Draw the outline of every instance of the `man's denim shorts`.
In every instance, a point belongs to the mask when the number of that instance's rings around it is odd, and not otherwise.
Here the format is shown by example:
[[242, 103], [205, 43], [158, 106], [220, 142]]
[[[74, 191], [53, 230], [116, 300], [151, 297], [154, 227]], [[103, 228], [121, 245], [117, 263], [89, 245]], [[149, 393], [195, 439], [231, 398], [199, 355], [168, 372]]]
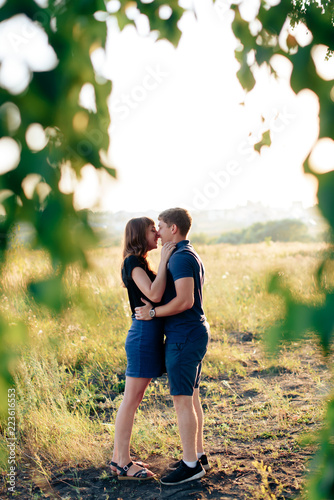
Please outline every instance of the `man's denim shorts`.
[[174, 396], [179, 395], [193, 396], [193, 390], [199, 386], [201, 371], [201, 363], [206, 353], [209, 340], [209, 333], [208, 331], [192, 341], [189, 337], [185, 342], [179, 343], [167, 342], [165, 348], [165, 358], [170, 390], [170, 394]]

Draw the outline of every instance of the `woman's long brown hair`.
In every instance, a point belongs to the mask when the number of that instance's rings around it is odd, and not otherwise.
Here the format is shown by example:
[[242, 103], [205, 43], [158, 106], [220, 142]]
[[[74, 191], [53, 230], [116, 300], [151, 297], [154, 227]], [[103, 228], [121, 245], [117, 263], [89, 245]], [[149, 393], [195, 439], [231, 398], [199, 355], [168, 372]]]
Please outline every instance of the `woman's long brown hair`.
[[147, 217], [141, 217], [137, 218], [134, 218], [128, 221], [125, 230], [124, 242], [123, 255], [123, 263], [125, 258], [131, 255], [134, 255], [141, 258], [146, 260], [147, 248], [147, 239], [146, 235], [148, 227], [155, 224], [153, 220]]

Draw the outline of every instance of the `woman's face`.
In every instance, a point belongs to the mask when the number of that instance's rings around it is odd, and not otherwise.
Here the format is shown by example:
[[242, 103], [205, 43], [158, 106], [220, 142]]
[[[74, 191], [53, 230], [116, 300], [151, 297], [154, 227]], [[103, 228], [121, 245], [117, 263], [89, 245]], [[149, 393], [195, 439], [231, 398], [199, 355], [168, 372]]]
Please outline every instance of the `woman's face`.
[[147, 250], [149, 251], [157, 248], [158, 244], [158, 234], [154, 224], [151, 224], [147, 229], [146, 233], [147, 245]]

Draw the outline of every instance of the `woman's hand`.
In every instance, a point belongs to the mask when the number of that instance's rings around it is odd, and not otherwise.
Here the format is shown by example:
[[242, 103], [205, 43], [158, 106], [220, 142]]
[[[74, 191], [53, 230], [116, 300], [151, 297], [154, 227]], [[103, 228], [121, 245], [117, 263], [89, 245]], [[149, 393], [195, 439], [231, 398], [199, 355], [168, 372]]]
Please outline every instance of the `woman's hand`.
[[141, 300], [145, 305], [140, 307], [136, 307], [135, 310], [135, 316], [137, 320], [142, 320], [147, 321], [152, 320], [152, 318], [149, 313], [152, 307], [152, 304], [144, 299], [142, 297]]
[[161, 252], [161, 261], [166, 264], [167, 264], [168, 261], [173, 252], [176, 247], [176, 243], [172, 242], [166, 242], [163, 246]]

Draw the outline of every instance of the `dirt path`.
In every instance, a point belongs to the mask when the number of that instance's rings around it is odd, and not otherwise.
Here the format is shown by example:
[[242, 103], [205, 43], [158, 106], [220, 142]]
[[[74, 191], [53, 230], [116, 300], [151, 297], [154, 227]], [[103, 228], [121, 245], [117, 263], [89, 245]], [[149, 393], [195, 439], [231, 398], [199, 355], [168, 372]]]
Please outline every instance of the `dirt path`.
[[[316, 355], [313, 346], [304, 345], [295, 361], [296, 369], [291, 359], [288, 367], [281, 365], [263, 368], [259, 346], [251, 334], [231, 332], [230, 342], [239, 346], [244, 352], [251, 353], [246, 364], [246, 376], [231, 375], [227, 380], [225, 375], [219, 382], [225, 391], [220, 400], [215, 403], [214, 411], [210, 410], [210, 434], [206, 442], [212, 467], [203, 479], [175, 487], [162, 486], [158, 480], [143, 482], [121, 482], [111, 477], [107, 467], [96, 469], [82, 469], [54, 470], [51, 483], [47, 483], [43, 478], [31, 478], [30, 471], [20, 470], [17, 484], [18, 498], [23, 500], [44, 498], [117, 500], [192, 499], [254, 499], [293, 499], [300, 492], [307, 468], [307, 461], [315, 449], [299, 446], [300, 435], [308, 431], [313, 431], [320, 426], [315, 407], [320, 405], [328, 389], [329, 375], [320, 357]], [[150, 456], [150, 469], [160, 477], [173, 457]], [[203, 400], [205, 409], [205, 378], [203, 384]]]

